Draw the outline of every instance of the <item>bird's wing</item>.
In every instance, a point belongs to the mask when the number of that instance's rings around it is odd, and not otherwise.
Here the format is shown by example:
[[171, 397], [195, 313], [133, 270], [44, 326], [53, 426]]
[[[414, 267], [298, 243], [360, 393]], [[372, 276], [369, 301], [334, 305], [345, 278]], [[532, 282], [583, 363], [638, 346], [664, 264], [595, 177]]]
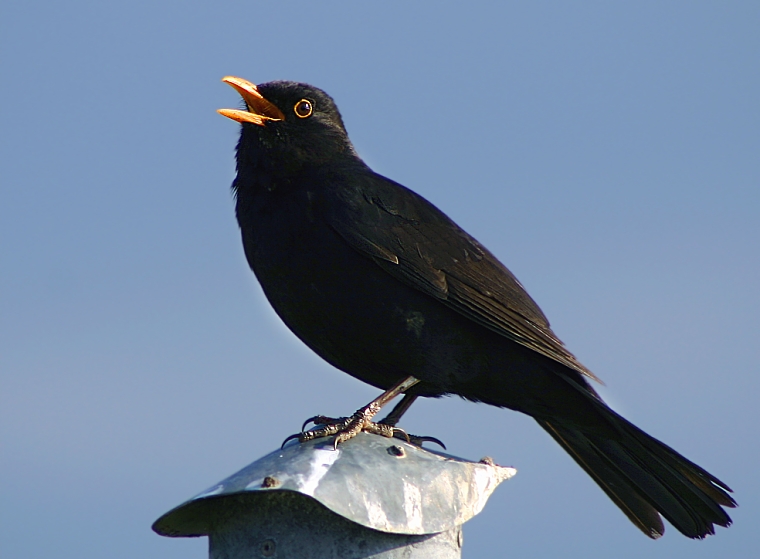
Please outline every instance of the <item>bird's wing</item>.
[[428, 201], [402, 186], [379, 175], [372, 174], [357, 183], [355, 174], [349, 188], [337, 188], [330, 193], [326, 214], [330, 226], [354, 248], [372, 258], [388, 273], [411, 286], [432, 296], [481, 325], [598, 381], [596, 377], [573, 356], [551, 330], [547, 319], [513, 274], [486, 249]]

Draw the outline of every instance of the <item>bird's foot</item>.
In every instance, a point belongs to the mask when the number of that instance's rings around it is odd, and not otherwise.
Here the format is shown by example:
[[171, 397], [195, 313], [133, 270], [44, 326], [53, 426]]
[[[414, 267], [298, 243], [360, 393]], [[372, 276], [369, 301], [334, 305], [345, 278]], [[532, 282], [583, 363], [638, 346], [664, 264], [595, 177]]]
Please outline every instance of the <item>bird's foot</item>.
[[[378, 423], [380, 424], [395, 427], [401, 417], [409, 408], [416, 398], [416, 396], [405, 395], [401, 403], [387, 416]], [[432, 442], [440, 446], [446, 451], [446, 445], [437, 438], [429, 436], [420, 436], [409, 434], [399, 429], [400, 433], [394, 434], [394, 437], [403, 439], [418, 447], [422, 448], [424, 442]]]
[[[301, 433], [289, 436], [283, 443], [283, 447], [288, 441], [298, 438], [299, 442], [304, 442], [325, 437], [334, 436], [333, 443], [334, 450], [341, 443], [349, 440], [362, 431], [390, 438], [397, 437], [410, 442], [410, 437], [401, 429], [391, 425], [370, 421], [378, 412], [380, 407], [372, 403], [356, 411], [351, 417], [334, 418], [320, 415], [310, 418], [304, 422]], [[309, 431], [303, 431], [310, 422], [322, 427]]]
[[[285, 439], [283, 446], [291, 440], [296, 439], [303, 442], [325, 437], [334, 436], [333, 443], [334, 450], [341, 443], [351, 439], [361, 432], [379, 435], [389, 438], [398, 438], [421, 448], [424, 442], [433, 442], [446, 449], [445, 445], [436, 437], [409, 435], [402, 429], [384, 422], [376, 422], [370, 421], [379, 410], [373, 410], [371, 404], [358, 410], [350, 417], [335, 418], [319, 415], [307, 419], [302, 426], [301, 433], [292, 435]], [[310, 423], [321, 427], [310, 431], [305, 431], [306, 427]]]
[[[297, 439], [301, 442], [305, 442], [319, 438], [334, 436], [333, 443], [334, 450], [341, 443], [351, 439], [362, 431], [390, 438], [398, 438], [421, 447], [423, 442], [434, 442], [445, 449], [445, 444], [433, 437], [425, 437], [411, 436], [395, 425], [417, 396], [406, 394], [403, 399], [383, 421], [377, 423], [372, 420], [382, 407], [395, 397], [409, 389], [421, 381], [415, 377], [409, 376], [402, 379], [370, 403], [358, 410], [351, 417], [333, 418], [319, 415], [305, 420], [300, 433], [288, 436], [282, 444], [282, 448], [289, 440]], [[322, 427], [309, 431], [304, 430], [310, 422]]]

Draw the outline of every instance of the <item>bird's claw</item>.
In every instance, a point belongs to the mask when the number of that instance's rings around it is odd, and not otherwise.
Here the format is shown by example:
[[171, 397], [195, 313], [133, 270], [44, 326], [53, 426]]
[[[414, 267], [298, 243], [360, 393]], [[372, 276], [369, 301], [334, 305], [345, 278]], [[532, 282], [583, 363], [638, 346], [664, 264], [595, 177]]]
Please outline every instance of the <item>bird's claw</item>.
[[430, 442], [434, 443], [438, 445], [445, 450], [447, 449], [444, 443], [438, 439], [434, 437], [430, 436], [423, 436], [411, 435], [407, 434], [400, 429], [398, 430], [403, 432], [403, 436], [398, 436], [394, 433], [394, 437], [406, 440], [406, 442], [410, 443], [423, 449], [423, 442]]
[[[411, 443], [413, 439], [401, 429], [391, 425], [370, 421], [378, 411], [376, 406], [370, 405], [358, 410], [350, 417], [333, 418], [320, 415], [314, 416], [306, 420], [302, 427], [302, 432], [287, 437], [283, 443], [281, 449], [289, 440], [298, 439], [300, 443], [316, 439], [333, 436], [333, 448], [337, 450], [338, 445], [354, 437], [361, 431], [390, 438], [395, 437]], [[304, 431], [309, 422], [321, 427], [308, 431]]]
[[289, 436], [285, 439], [281, 445], [281, 449], [285, 448], [284, 447], [289, 441], [300, 438], [300, 437], [302, 433], [297, 433]]
[[[333, 448], [337, 450], [338, 445], [355, 437], [360, 431], [378, 435], [388, 438], [398, 438], [416, 446], [422, 447], [424, 442], [432, 442], [446, 449], [445, 445], [438, 439], [434, 437], [410, 435], [400, 428], [381, 422], [376, 423], [371, 420], [377, 412], [371, 405], [358, 410], [350, 417], [333, 418], [328, 416], [318, 415], [311, 417], [304, 422], [300, 433], [294, 434], [286, 438], [281, 447], [282, 448], [291, 440], [298, 439], [301, 443], [321, 438], [333, 436]], [[309, 423], [322, 427], [308, 431], [304, 430]]]
[[315, 425], [323, 425], [340, 424], [350, 419], [345, 417], [335, 418], [321, 415], [317, 415], [305, 420], [301, 428], [302, 433], [306, 431], [306, 427], [309, 423], [313, 423]]

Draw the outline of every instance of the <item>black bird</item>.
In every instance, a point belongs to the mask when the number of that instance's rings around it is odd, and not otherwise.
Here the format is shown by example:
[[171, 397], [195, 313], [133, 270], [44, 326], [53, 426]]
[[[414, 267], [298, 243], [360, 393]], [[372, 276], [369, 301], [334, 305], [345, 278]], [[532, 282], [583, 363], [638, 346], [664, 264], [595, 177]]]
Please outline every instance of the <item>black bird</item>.
[[[405, 187], [372, 171], [355, 152], [335, 103], [324, 91], [306, 84], [281, 81], [257, 85], [236, 77], [223, 78], [243, 96], [247, 110], [222, 109], [218, 112], [243, 124], [237, 149], [236, 210], [246, 257], [276, 313], [305, 344], [336, 368], [387, 392], [345, 421], [315, 418], [316, 423], [327, 424], [317, 434], [337, 434], [335, 445], [363, 429], [392, 435], [395, 423], [417, 396], [434, 397], [451, 394], [528, 414], [557, 441], [646, 535], [655, 539], [665, 532], [660, 513], [687, 537], [701, 538], [714, 533], [714, 525], [729, 527], [731, 520], [722, 507], [735, 507], [728, 485], [610, 410], [587, 380], [597, 378], [568, 351], [550, 328], [547, 319], [516, 278], [493, 255], [432, 204]], [[405, 397], [383, 424], [369, 422], [382, 405], [403, 391]], [[301, 434], [302, 440], [315, 436], [310, 432]]]

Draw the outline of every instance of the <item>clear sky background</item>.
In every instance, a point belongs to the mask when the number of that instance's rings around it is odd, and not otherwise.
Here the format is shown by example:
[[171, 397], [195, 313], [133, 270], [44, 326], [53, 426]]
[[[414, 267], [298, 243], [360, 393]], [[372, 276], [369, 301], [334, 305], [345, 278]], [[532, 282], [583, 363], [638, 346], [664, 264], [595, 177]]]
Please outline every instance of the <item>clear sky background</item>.
[[453, 454], [472, 459], [488, 455], [520, 472], [496, 491], [484, 511], [465, 526], [464, 557], [660, 558], [759, 557], [760, 380], [760, 2], [429, 2], [94, 1], [46, 2], [3, 0], [0, 18], [0, 556], [22, 558], [203, 558], [208, 541], [161, 538], [149, 529], [159, 515], [277, 447], [309, 414], [349, 414], [378, 392], [325, 364], [289, 333], [270, 309], [244, 259], [230, 193], [239, 125], [215, 113], [215, 108], [239, 106], [239, 95], [218, 80], [228, 73], [259, 83], [280, 78], [314, 83], [335, 97], [357, 149], [373, 168], [429, 198], [490, 249], [520, 278], [571, 350], [607, 383], [601, 393], [622, 414], [723, 479], [736, 490], [735, 526], [701, 542], [688, 541], [671, 527], [657, 543], [645, 538], [535, 422], [516, 413], [450, 398], [416, 403], [402, 423], [409, 431], [441, 437]]

